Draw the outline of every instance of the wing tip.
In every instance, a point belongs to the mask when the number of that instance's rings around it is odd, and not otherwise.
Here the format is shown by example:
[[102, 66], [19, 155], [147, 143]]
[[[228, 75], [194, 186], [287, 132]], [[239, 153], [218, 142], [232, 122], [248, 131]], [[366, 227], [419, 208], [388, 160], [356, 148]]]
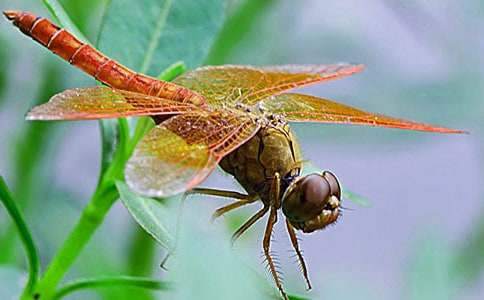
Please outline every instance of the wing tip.
[[139, 195], [144, 197], [155, 198], [166, 198], [170, 197], [175, 196], [184, 192], [185, 191], [173, 192], [167, 193], [167, 192], [161, 189], [151, 188], [147, 188], [143, 187], [129, 176], [129, 172], [125, 168], [125, 174], [126, 182], [129, 188], [135, 193]]
[[137, 194], [141, 196], [152, 198], [167, 198], [181, 193], [184, 191], [172, 191], [168, 192], [162, 189], [150, 187], [146, 187], [142, 182], [143, 181], [135, 178], [139, 178], [135, 173], [136, 166], [134, 166], [135, 162], [133, 162], [133, 157], [131, 157], [126, 164], [124, 171], [125, 181], [130, 189]]
[[58, 117], [60, 116], [55, 116], [36, 111], [35, 112], [35, 108], [34, 108], [25, 115], [25, 120], [30, 121], [50, 121], [63, 120], [63, 118]]
[[[470, 134], [470, 132], [466, 130], [450, 128], [426, 123], [418, 123], [411, 121], [406, 121], [408, 128], [408, 129], [413, 130], [427, 132], [432, 132], [446, 134]], [[398, 128], [398, 126], [395, 127]]]
[[44, 120], [44, 118], [40, 117], [42, 116], [36, 114], [31, 111], [29, 111], [25, 116], [25, 120], [29, 121]]
[[[446, 134], [470, 134], [470, 132], [466, 130], [456, 129], [450, 128], [431, 125], [423, 123], [418, 123], [405, 121], [405, 123], [395, 124], [377, 124], [379, 125], [371, 124], [366, 125], [372, 125], [378, 127], [384, 127], [396, 129], [400, 129], [414, 131], [433, 133]], [[361, 124], [364, 125], [366, 124]]]
[[343, 73], [345, 73], [349, 75], [356, 73], [362, 72], [365, 68], [366, 67], [364, 64], [352, 62], [345, 62], [339, 64], [343, 69]]
[[425, 129], [422, 131], [428, 131], [440, 133], [445, 134], [462, 134], [469, 135], [470, 133], [470, 132], [466, 130], [454, 129], [442, 127], [433, 127], [429, 130], [425, 130]]

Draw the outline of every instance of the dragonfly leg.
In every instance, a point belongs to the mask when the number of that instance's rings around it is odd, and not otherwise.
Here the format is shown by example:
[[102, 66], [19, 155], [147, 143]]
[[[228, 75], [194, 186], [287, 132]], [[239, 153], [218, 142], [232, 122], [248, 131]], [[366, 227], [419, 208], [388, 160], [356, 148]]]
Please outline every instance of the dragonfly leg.
[[263, 241], [263, 247], [264, 255], [266, 259], [270, 272], [273, 278], [276, 285], [283, 297], [283, 298], [287, 300], [288, 298], [283, 288], [282, 283], [279, 277], [279, 274], [277, 270], [270, 252], [271, 235], [272, 235], [273, 228], [277, 221], [277, 211], [273, 206], [270, 211], [269, 218], [267, 223]]
[[167, 262], [168, 260], [175, 252], [178, 246], [180, 228], [181, 226], [181, 222], [183, 210], [185, 203], [186, 199], [188, 195], [187, 193], [184, 193], [181, 198], [180, 204], [178, 209], [175, 228], [175, 239], [174, 244], [172, 249], [168, 250], [168, 251], [162, 260], [160, 264], [160, 268], [166, 271], [169, 271], [166, 267]]
[[170, 253], [166, 253], [160, 264], [160, 268], [164, 270], [164, 271], [168, 271], [167, 267], [166, 269], [166, 264], [168, 260], [172, 254]]
[[220, 190], [216, 189], [202, 188], [195, 188], [188, 192], [188, 194], [196, 194], [209, 195], [221, 197], [232, 198], [237, 199], [237, 201], [217, 209], [212, 216], [212, 221], [215, 219], [232, 210], [240, 207], [254, 202], [258, 199], [258, 195], [248, 195], [233, 191]]
[[273, 228], [277, 221], [277, 210], [280, 205], [280, 177], [279, 173], [276, 173], [273, 179], [271, 184], [270, 199], [270, 212], [268, 220], [265, 231], [263, 242], [263, 249], [266, 260], [271, 274], [274, 280], [276, 285], [284, 299], [288, 299], [287, 295], [284, 290], [281, 282], [280, 277], [273, 259], [270, 252], [270, 247], [271, 239]]
[[189, 191], [185, 193], [189, 195], [194, 194], [209, 195], [228, 198], [233, 198], [241, 200], [245, 200], [248, 198], [252, 197], [252, 196], [233, 191], [222, 190], [206, 188], [194, 188]]
[[255, 202], [258, 198], [255, 194], [254, 196], [248, 196], [247, 199], [241, 200], [236, 201], [225, 206], [219, 208], [213, 213], [212, 217], [212, 221], [217, 218], [230, 211], [248, 204]]
[[286, 218], [286, 225], [288, 233], [290, 237], [291, 242], [294, 249], [298, 258], [305, 281], [306, 281], [308, 290], [312, 289], [311, 284], [308, 275], [307, 268], [303, 257], [298, 244], [298, 240], [294, 228], [288, 220]]

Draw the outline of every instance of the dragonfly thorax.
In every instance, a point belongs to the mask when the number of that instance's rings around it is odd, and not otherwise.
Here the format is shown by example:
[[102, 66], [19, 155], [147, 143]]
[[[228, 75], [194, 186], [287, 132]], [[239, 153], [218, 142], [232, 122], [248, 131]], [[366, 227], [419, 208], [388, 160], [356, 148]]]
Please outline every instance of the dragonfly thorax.
[[265, 120], [266, 122], [257, 133], [257, 134], [240, 147], [222, 159], [220, 165], [223, 170], [233, 175], [246, 191], [252, 195], [258, 195], [264, 203], [269, 202], [269, 187], [272, 179], [277, 172], [281, 177], [281, 195], [294, 179], [298, 177], [301, 169], [301, 159], [299, 146], [287, 123], [273, 120]]

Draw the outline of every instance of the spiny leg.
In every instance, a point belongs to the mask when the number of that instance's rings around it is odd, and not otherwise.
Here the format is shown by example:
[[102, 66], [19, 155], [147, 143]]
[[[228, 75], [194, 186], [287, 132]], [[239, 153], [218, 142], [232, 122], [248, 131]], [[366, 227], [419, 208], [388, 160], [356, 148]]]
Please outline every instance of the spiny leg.
[[239, 200], [222, 207], [218, 208], [213, 214], [212, 217], [212, 221], [217, 218], [228, 212], [232, 210], [243, 206], [254, 202], [258, 199], [256, 195], [252, 196], [248, 196], [248, 198], [243, 200]]
[[232, 210], [245, 205], [257, 201], [257, 195], [248, 195], [233, 191], [220, 190], [216, 189], [202, 188], [195, 188], [190, 191], [186, 193], [191, 194], [197, 194], [217, 196], [219, 197], [234, 198], [240, 200], [234, 202], [230, 204], [217, 209], [212, 216], [212, 221], [217, 218], [226, 213]]
[[270, 213], [267, 224], [264, 236], [263, 243], [263, 248], [265, 257], [269, 267], [269, 269], [277, 287], [281, 293], [284, 299], [288, 299], [286, 294], [284, 290], [278, 274], [272, 257], [270, 253], [270, 245], [273, 228], [277, 221], [277, 210], [273, 207], [271, 207]]
[[284, 299], [288, 299], [283, 287], [275, 266], [273, 259], [270, 253], [270, 245], [273, 228], [277, 221], [277, 210], [280, 206], [280, 177], [279, 173], [275, 173], [271, 183], [270, 194], [270, 213], [267, 224], [264, 236], [263, 242], [263, 246], [264, 254], [266, 258], [272, 276], [274, 280], [277, 287], [281, 293]]
[[296, 234], [294, 228], [288, 220], [286, 218], [286, 225], [288, 233], [289, 234], [292, 245], [295, 251], [302, 269], [302, 272], [304, 277], [309, 291], [312, 287], [310, 281], [308, 277], [308, 274], [305, 262], [301, 252], [300, 251]]
[[209, 195], [221, 197], [232, 198], [243, 200], [244, 200], [251, 196], [237, 192], [233, 191], [222, 190], [207, 188], [194, 188], [189, 191], [185, 193], [188, 194], [196, 194]]

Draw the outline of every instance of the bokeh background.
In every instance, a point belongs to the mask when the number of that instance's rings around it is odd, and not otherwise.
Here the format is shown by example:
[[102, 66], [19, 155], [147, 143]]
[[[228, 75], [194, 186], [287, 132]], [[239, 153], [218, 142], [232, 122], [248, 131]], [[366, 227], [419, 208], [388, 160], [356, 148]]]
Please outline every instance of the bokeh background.
[[[211, 64], [263, 64], [358, 62], [367, 65], [365, 72], [343, 80], [302, 89], [307, 93], [332, 99], [371, 111], [467, 130], [469, 135], [442, 135], [350, 126], [294, 125], [306, 158], [319, 167], [333, 171], [345, 187], [369, 200], [371, 207], [361, 207], [350, 202], [340, 223], [322, 232], [300, 237], [315, 290], [307, 293], [297, 267], [291, 258], [290, 245], [280, 223], [276, 231], [274, 248], [281, 258], [287, 290], [311, 299], [482, 299], [484, 292], [484, 246], [483, 163], [484, 105], [482, 101], [484, 70], [484, 6], [482, 1], [421, 0], [399, 1], [390, 0], [306, 1], [275, 0], [265, 1], [238, 0], [228, 1], [226, 26], [207, 62]], [[32, 106], [67, 88], [94, 85], [93, 81], [21, 34], [3, 19], [0, 23], [0, 171], [11, 187], [31, 226], [45, 266], [65, 238], [96, 185], [100, 159], [100, 140], [97, 122], [30, 123], [23, 120], [25, 112]], [[249, 292], [233, 284], [259, 275], [268, 279], [260, 255], [264, 221], [258, 224], [230, 251], [228, 245], [231, 231], [256, 208], [245, 208], [213, 224], [209, 222], [211, 212], [224, 200], [198, 197], [187, 201], [183, 213], [194, 238], [181, 242], [185, 266], [174, 271], [185, 275], [187, 288], [201, 299], [224, 286], [231, 286], [234, 299]], [[137, 274], [170, 277], [157, 267], [164, 254], [137, 225], [121, 204], [117, 203], [101, 228], [76, 263], [67, 278], [100, 274]], [[17, 284], [15, 275], [24, 267], [22, 251], [4, 211], [0, 209], [0, 264], [6, 268], [0, 274], [0, 295], [7, 295]], [[62, 0], [65, 8], [88, 37], [96, 37], [106, 0]], [[38, 0], [0, 0], [0, 9], [14, 8], [33, 11], [44, 16], [50, 16]], [[122, 299], [127, 297], [123, 289], [79, 293], [69, 299]], [[203, 186], [238, 189], [233, 180], [216, 171]], [[233, 260], [239, 257], [257, 273], [244, 274]], [[170, 298], [166, 295], [138, 292], [138, 298]], [[219, 257], [214, 250], [228, 249]]]

